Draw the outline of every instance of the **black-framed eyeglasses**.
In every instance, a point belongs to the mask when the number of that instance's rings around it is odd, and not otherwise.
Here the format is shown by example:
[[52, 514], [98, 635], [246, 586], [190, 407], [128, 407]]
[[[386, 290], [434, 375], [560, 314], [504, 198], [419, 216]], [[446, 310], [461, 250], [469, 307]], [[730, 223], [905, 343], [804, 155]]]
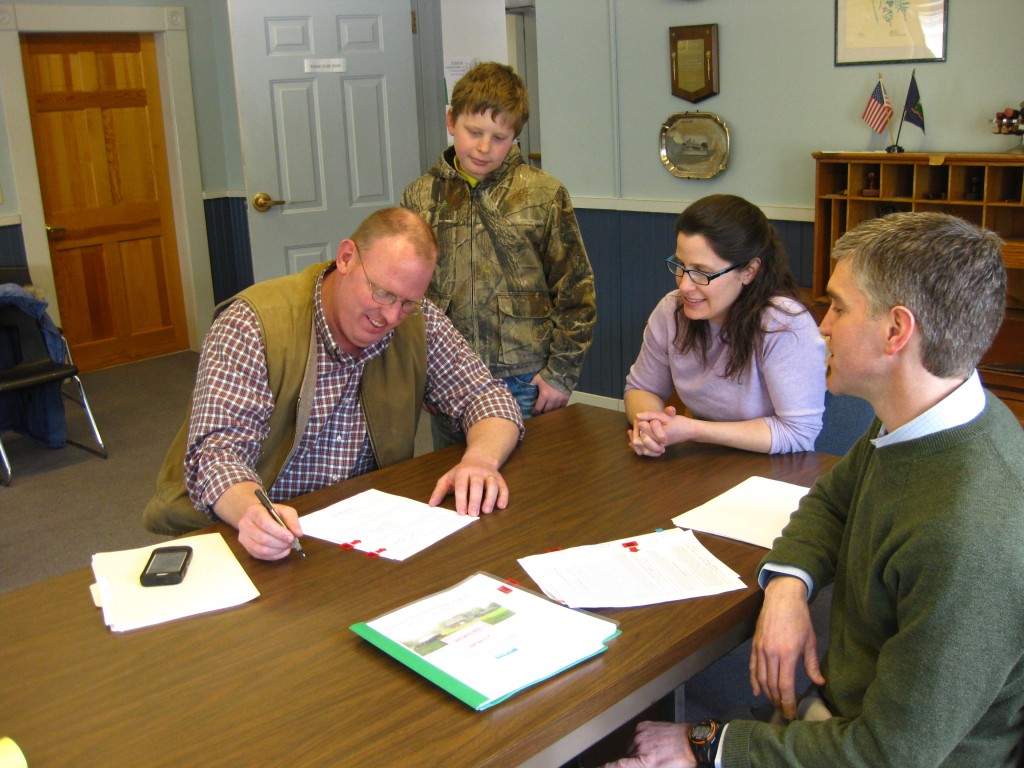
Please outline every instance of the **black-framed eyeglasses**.
[[695, 285], [706, 286], [713, 280], [729, 272], [746, 266], [749, 262], [743, 262], [732, 265], [715, 273], [709, 274], [699, 270], [685, 268], [676, 258], [674, 254], [666, 258], [666, 265], [669, 271], [676, 277], [682, 277], [686, 274]]
[[374, 284], [370, 279], [363, 263], [358, 247], [356, 247], [356, 253], [365, 278], [371, 290], [371, 296], [376, 303], [383, 305], [393, 305], [400, 302], [400, 308], [403, 313], [407, 315], [414, 315], [419, 313], [422, 307], [422, 300], [417, 301], [409, 299], [401, 299], [391, 292]]

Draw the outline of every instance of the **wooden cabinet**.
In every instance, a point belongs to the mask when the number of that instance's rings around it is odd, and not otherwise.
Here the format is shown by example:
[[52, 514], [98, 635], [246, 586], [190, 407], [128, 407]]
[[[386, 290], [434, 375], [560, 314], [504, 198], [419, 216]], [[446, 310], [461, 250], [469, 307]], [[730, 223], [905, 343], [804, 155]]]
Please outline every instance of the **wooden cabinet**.
[[983, 382], [1009, 404], [1024, 424], [1024, 154], [907, 153], [891, 154], [880, 152], [815, 152], [815, 217], [812, 297], [825, 302], [825, 289], [833, 266], [831, 247], [842, 234], [862, 221], [897, 211], [937, 211], [955, 215], [996, 232], [1005, 240], [1003, 256], [1008, 272], [1007, 315], [999, 334], [980, 365]]

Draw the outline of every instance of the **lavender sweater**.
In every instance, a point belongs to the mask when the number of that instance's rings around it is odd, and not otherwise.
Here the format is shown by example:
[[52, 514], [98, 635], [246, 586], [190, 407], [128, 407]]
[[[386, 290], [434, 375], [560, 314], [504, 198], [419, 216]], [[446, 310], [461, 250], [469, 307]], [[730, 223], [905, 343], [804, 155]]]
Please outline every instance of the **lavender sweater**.
[[[736, 379], [722, 378], [728, 359], [729, 347], [717, 337], [721, 324], [711, 323], [713, 340], [704, 366], [695, 352], [682, 356], [675, 348], [675, 311], [678, 301], [678, 291], [672, 291], [661, 300], [649, 318], [644, 334], [643, 346], [627, 377], [625, 390], [644, 390], [666, 399], [674, 389], [696, 419], [711, 421], [741, 421], [764, 417], [771, 431], [771, 454], [811, 450], [822, 425], [825, 389], [825, 344], [811, 315], [805, 311], [793, 316], [773, 307], [764, 313], [764, 326], [767, 331], [761, 349], [756, 349], [748, 368]], [[791, 311], [803, 308], [797, 302], [779, 297], [774, 303]]]

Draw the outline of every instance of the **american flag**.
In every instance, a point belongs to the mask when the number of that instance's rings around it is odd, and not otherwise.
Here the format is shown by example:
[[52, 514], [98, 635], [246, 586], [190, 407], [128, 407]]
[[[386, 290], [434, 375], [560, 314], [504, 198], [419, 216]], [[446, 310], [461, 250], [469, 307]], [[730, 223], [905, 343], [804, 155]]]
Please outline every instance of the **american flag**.
[[866, 123], [877, 133], [883, 133], [891, 118], [893, 111], [890, 101], [880, 79], [871, 94], [862, 116], [862, 120]]

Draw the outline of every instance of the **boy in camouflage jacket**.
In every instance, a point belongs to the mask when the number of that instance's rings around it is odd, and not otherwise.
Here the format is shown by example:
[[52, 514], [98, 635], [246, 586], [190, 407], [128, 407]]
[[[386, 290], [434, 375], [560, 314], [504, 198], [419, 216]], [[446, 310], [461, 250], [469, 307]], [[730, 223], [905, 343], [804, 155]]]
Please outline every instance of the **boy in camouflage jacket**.
[[[475, 65], [456, 84], [446, 122], [453, 141], [429, 172], [406, 187], [400, 205], [421, 215], [435, 231], [439, 242], [438, 262], [428, 294], [483, 359], [494, 376], [506, 380], [526, 418], [565, 406], [576, 385], [591, 340], [596, 316], [593, 274], [568, 192], [556, 178], [524, 163], [514, 141], [529, 116], [528, 95], [522, 80], [506, 65], [491, 62]], [[438, 448], [462, 437], [434, 416], [434, 444]]]

